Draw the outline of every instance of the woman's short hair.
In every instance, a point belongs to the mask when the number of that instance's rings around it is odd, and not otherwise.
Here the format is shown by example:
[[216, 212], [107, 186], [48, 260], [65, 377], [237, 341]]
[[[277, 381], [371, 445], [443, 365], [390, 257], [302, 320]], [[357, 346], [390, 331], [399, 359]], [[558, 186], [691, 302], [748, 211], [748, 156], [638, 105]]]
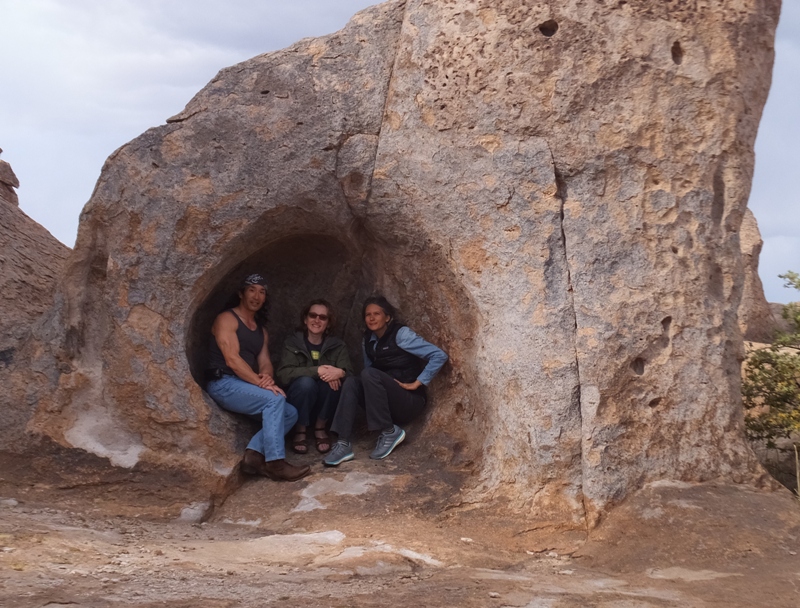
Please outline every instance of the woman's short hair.
[[305, 323], [306, 318], [311, 308], [316, 305], [325, 306], [327, 311], [328, 319], [328, 323], [323, 335], [327, 336], [335, 327], [335, 317], [332, 306], [326, 299], [320, 298], [311, 301], [304, 307], [300, 315], [300, 323], [296, 330], [306, 334], [307, 330]]
[[362, 316], [361, 314], [362, 321], [365, 317], [366, 309], [369, 305], [374, 304], [378, 306], [394, 321], [397, 317], [397, 310], [383, 295], [375, 295], [367, 298], [364, 302], [362, 309]]

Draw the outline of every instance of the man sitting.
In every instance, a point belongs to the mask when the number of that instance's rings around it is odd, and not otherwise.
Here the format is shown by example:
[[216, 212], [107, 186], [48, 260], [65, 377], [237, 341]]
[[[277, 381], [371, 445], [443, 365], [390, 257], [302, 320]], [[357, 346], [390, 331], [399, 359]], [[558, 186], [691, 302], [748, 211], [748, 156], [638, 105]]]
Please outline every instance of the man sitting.
[[309, 474], [310, 466], [298, 467], [285, 462], [284, 436], [292, 429], [298, 418], [297, 410], [286, 401], [284, 392], [276, 385], [273, 376], [273, 367], [268, 354], [268, 334], [265, 326], [267, 294], [265, 279], [259, 274], [252, 274], [245, 279], [239, 291], [239, 304], [218, 314], [212, 327], [207, 374], [208, 382], [206, 391], [221, 407], [232, 412], [261, 417], [263, 427], [249, 442], [242, 463], [242, 472], [253, 475], [261, 475], [277, 481], [295, 481]]

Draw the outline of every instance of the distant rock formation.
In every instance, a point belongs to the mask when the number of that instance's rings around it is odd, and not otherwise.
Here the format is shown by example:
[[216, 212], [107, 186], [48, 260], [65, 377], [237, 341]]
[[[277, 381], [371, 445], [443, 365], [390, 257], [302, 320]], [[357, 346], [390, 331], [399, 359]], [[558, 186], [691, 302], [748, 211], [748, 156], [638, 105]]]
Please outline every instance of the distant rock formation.
[[374, 289], [397, 301], [413, 326], [452, 354], [451, 365], [433, 387], [434, 400], [419, 443], [447, 464], [472, 467], [464, 503], [494, 502], [566, 526], [594, 525], [604, 510], [650, 480], [755, 479], [761, 471], [744, 438], [738, 381], [742, 342], [736, 321], [745, 278], [738, 239], [752, 176], [754, 136], [769, 87], [779, 0], [745, 0], [691, 5], [650, 0], [623, 3], [499, 0], [395, 1], [359, 13], [344, 30], [226, 68], [166, 125], [151, 129], [110, 157], [82, 217], [80, 234], [48, 322], [28, 347], [29, 362], [17, 366], [5, 406], [24, 410], [29, 430], [110, 459], [117, 466], [178, 468], [211, 493], [232, 473], [244, 436], [201, 390], [203, 354], [211, 321], [242, 274], [256, 269], [267, 275], [273, 300], [272, 343], [279, 344], [304, 300], [323, 293], [342, 311], [345, 337], [357, 348], [359, 302]]
[[745, 340], [762, 343], [770, 343], [781, 325], [782, 316], [775, 317], [772, 306], [765, 298], [761, 281], [758, 272], [759, 257], [763, 244], [755, 217], [748, 208], [744, 216], [740, 230], [740, 246], [744, 268], [744, 281], [741, 302], [739, 308], [739, 325]]
[[[9, 163], [0, 158], [0, 203], [6, 203], [14, 206], [18, 206], [18, 198], [15, 189], [19, 187], [19, 182], [17, 177], [14, 173]], [[2, 149], [0, 149], [0, 154], [2, 154]]]
[[[34, 324], [46, 310], [52, 310], [57, 282], [63, 277], [62, 272], [69, 249], [52, 236], [49, 232], [19, 209], [16, 194], [12, 189], [18, 187], [19, 183], [10, 165], [4, 161], [0, 161], [0, 371], [4, 371], [13, 366], [18, 350]], [[3, 448], [22, 441], [24, 428], [27, 418], [16, 403], [9, 407], [0, 407], [0, 426], [5, 428]]]

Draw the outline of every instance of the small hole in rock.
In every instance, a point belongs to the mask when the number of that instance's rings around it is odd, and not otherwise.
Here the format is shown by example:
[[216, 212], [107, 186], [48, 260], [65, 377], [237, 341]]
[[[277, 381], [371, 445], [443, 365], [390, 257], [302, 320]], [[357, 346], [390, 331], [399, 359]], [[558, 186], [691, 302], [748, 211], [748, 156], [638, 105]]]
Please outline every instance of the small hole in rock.
[[543, 35], [547, 37], [551, 37], [557, 32], [559, 27], [557, 22], [554, 20], [549, 20], [539, 25], [539, 30]]
[[649, 408], [654, 408], [658, 406], [661, 402], [661, 398], [653, 398], [648, 404]]
[[671, 326], [672, 319], [671, 316], [667, 316], [661, 322], [664, 333], [668, 332]]
[[678, 252], [678, 248], [675, 246], [671, 246], [671, 251], [675, 254], [679, 253]]
[[634, 373], [640, 376], [643, 375], [645, 368], [645, 361], [641, 358], [636, 358], [631, 364], [631, 368]]
[[682, 64], [683, 56], [683, 51], [680, 44], [677, 40], [672, 46], [671, 51], [673, 62], [678, 65]]
[[265, 95], [269, 94], [270, 91], [268, 90], [262, 90], [260, 93], [260, 94]]

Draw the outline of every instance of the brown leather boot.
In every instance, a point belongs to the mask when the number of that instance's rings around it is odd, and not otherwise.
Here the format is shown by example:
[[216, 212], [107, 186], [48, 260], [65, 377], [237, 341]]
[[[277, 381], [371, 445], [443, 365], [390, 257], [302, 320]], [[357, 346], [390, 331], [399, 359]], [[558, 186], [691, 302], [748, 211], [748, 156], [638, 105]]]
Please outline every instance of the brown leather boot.
[[288, 463], [283, 459], [266, 462], [264, 467], [265, 475], [271, 479], [278, 481], [295, 481], [307, 476], [310, 472], [310, 466], [307, 465], [299, 467]]
[[241, 465], [242, 472], [249, 475], [255, 475], [268, 476], [265, 467], [265, 461], [263, 455], [256, 451], [250, 449], [246, 449]]

